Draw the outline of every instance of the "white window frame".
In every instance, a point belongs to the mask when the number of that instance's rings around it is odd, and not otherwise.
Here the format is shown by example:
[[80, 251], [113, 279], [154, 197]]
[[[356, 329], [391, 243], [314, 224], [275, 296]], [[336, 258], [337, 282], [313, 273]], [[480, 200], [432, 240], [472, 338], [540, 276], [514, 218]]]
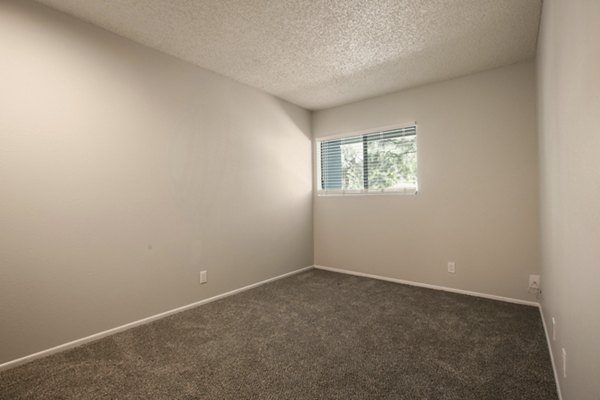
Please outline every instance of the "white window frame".
[[[314, 144], [316, 165], [315, 172], [315, 193], [319, 196], [349, 196], [364, 195], [368, 196], [389, 195], [418, 195], [420, 178], [419, 175], [419, 138], [417, 121], [413, 122], [367, 129], [351, 132], [339, 133], [320, 137], [316, 139]], [[417, 133], [415, 138], [417, 149], [417, 183], [415, 186], [411, 185], [403, 188], [387, 189], [376, 190], [372, 189], [338, 190], [323, 190], [320, 185], [321, 179], [321, 142], [336, 139], [365, 135], [374, 133], [411, 127], [415, 126]]]

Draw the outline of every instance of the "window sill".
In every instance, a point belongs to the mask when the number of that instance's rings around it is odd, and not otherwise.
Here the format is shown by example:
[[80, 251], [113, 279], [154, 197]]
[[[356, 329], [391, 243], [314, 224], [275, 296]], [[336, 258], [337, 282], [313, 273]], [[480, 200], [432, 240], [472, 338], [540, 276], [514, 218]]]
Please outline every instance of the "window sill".
[[411, 189], [380, 191], [345, 190], [337, 191], [317, 191], [317, 197], [342, 196], [381, 196], [390, 195], [394, 196], [401, 195], [418, 195], [418, 190], [413, 188]]

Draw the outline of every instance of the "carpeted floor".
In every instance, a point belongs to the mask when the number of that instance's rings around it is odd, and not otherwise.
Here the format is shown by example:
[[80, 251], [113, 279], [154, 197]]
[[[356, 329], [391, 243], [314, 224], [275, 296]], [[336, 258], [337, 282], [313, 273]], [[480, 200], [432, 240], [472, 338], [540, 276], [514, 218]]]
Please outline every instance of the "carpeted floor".
[[0, 373], [0, 399], [394, 399], [476, 400], [557, 399], [552, 369], [538, 308], [506, 303], [316, 270], [311, 270], [113, 336]]

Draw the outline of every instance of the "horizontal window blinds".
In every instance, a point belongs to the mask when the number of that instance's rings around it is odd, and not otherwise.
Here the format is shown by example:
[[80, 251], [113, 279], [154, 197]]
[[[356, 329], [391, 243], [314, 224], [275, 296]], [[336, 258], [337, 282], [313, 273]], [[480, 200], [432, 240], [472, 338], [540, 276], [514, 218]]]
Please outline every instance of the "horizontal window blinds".
[[416, 125], [402, 128], [336, 139], [321, 141], [319, 145], [320, 155], [320, 190], [326, 192], [356, 193], [371, 192], [415, 192], [417, 188], [417, 168]]

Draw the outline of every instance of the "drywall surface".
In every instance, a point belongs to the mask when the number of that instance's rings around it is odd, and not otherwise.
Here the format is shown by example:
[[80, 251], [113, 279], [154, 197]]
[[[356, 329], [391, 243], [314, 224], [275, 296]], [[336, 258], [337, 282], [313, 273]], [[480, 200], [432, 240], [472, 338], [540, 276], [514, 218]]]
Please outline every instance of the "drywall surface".
[[[0, 363], [313, 264], [312, 233], [312, 196], [310, 114], [306, 111], [259, 91], [128, 42], [30, 2], [0, 2], [0, 269]], [[199, 285], [199, 270], [208, 269], [208, 284]]]
[[[551, 329], [552, 316], [556, 319], [556, 340], [550, 341], [564, 400], [598, 400], [600, 396], [600, 176], [600, 56], [598, 41], [600, 34], [600, 2], [589, 0], [546, 0], [544, 5], [539, 44], [538, 69], [538, 95], [541, 172], [542, 260], [543, 311], [547, 326]], [[564, 377], [562, 365], [562, 347], [567, 351], [567, 376]]]
[[[536, 300], [527, 293], [528, 274], [539, 273], [538, 208], [538, 169], [535, 106], [535, 70], [532, 61], [314, 113], [313, 134], [315, 138], [417, 121], [419, 194], [415, 195], [372, 195], [316, 196], [314, 206], [315, 264], [406, 280], [526, 300]], [[447, 261], [456, 262], [456, 274], [447, 273]]]

